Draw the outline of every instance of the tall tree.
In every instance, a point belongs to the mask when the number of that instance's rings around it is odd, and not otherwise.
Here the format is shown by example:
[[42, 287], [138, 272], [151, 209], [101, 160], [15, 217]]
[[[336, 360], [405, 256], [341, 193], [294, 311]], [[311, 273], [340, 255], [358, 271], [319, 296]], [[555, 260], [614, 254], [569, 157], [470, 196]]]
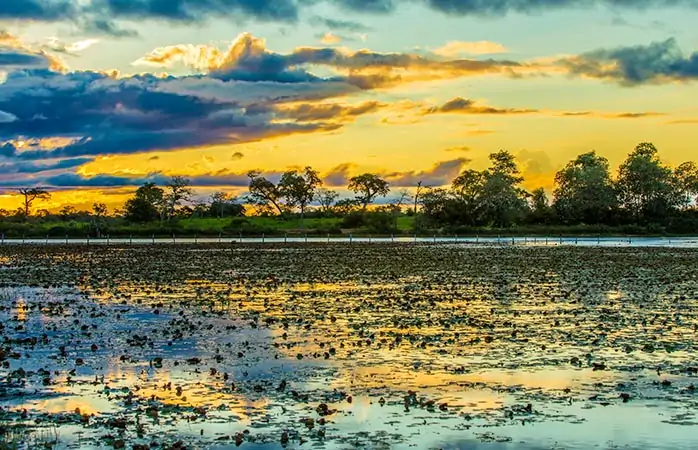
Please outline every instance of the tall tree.
[[129, 199], [124, 206], [124, 214], [127, 220], [131, 222], [142, 223], [149, 222], [163, 218], [165, 209], [164, 206], [164, 190], [151, 181], [138, 188], [133, 198]]
[[[471, 226], [477, 225], [480, 222], [482, 213], [481, 209], [481, 198], [487, 178], [486, 173], [472, 169], [466, 169], [452, 181], [451, 192], [458, 205], [456, 209], [458, 210], [457, 216], [460, 224]], [[436, 205], [435, 201], [442, 195], [437, 196], [431, 195], [429, 201], [432, 205]], [[427, 193], [432, 195], [434, 191]], [[426, 206], [426, 201], [422, 204]]]
[[503, 150], [489, 155], [491, 166], [484, 174], [485, 182], [483, 186], [480, 200], [483, 213], [487, 221], [498, 227], [508, 227], [519, 217], [523, 215], [527, 204], [526, 200], [529, 194], [519, 186], [523, 180], [514, 156], [508, 151]]
[[34, 201], [39, 200], [48, 200], [50, 197], [50, 193], [46, 189], [39, 187], [34, 187], [32, 188], [20, 188], [19, 192], [24, 198], [24, 215], [27, 219], [31, 214], [31, 207]]
[[553, 210], [549, 204], [549, 200], [544, 188], [538, 188], [531, 192], [530, 206], [531, 210], [530, 217], [534, 223], [540, 223], [547, 224], [553, 219], [554, 215]]
[[413, 206], [414, 206], [413, 210], [414, 214], [417, 214], [420, 196], [422, 193], [424, 188], [423, 181], [419, 181], [417, 184], [414, 197], [413, 198]]
[[316, 199], [320, 206], [322, 212], [326, 214], [330, 212], [340, 194], [335, 191], [323, 188], [317, 190]]
[[616, 193], [609, 170], [609, 164], [607, 159], [597, 155], [594, 150], [580, 155], [575, 159], [571, 161], [555, 175], [554, 202], [554, 208], [559, 218], [565, 223], [578, 223], [595, 224], [607, 222], [618, 203]]
[[684, 206], [690, 206], [698, 195], [698, 165], [693, 161], [681, 163], [674, 171], [674, 177], [676, 185], [676, 189], [679, 196], [680, 203]]
[[283, 174], [279, 184], [279, 190], [281, 194], [286, 200], [286, 204], [291, 207], [299, 207], [301, 218], [301, 228], [304, 221], [306, 208], [314, 200], [317, 189], [322, 183], [317, 171], [310, 167], [306, 167], [303, 172], [295, 171], [288, 171]]
[[285, 211], [283, 203], [283, 194], [279, 186], [275, 184], [271, 181], [264, 177], [257, 171], [252, 171], [247, 174], [250, 179], [248, 200], [252, 204], [263, 207], [269, 207], [270, 204], [277, 210], [279, 215], [284, 215]]
[[659, 219], [663, 217], [674, 207], [679, 203], [673, 178], [673, 171], [662, 163], [658, 156], [658, 150], [653, 144], [645, 142], [637, 145], [620, 167], [617, 182], [620, 202], [636, 219], [646, 221]]
[[362, 206], [362, 211], [366, 211], [369, 204], [373, 203], [376, 198], [380, 196], [386, 196], [390, 191], [389, 183], [375, 174], [367, 173], [353, 177], [349, 181], [348, 189], [357, 194], [356, 198]]
[[92, 209], [92, 213], [95, 218], [99, 220], [103, 219], [107, 214], [107, 208], [106, 204], [98, 202], [97, 202], [93, 204]]
[[190, 181], [188, 178], [180, 176], [173, 176], [166, 186], [167, 191], [164, 197], [165, 204], [167, 208], [167, 215], [168, 221], [174, 217], [176, 209], [183, 201], [189, 201], [193, 194]]
[[223, 218], [227, 209], [228, 205], [233, 201], [234, 197], [231, 195], [222, 191], [218, 191], [211, 195], [210, 207], [209, 207], [211, 215], [218, 218]]

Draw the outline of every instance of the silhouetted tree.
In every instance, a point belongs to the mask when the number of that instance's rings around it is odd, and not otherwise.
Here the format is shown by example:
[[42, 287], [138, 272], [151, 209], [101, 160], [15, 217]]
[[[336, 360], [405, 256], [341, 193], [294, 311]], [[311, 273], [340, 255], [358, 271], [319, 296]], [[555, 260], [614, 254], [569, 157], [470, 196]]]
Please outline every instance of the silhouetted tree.
[[131, 222], [140, 223], [150, 222], [158, 219], [162, 219], [164, 210], [164, 190], [151, 181], [138, 188], [133, 198], [129, 199], [124, 206], [124, 214], [126, 219]]
[[282, 176], [278, 186], [278, 190], [286, 201], [286, 205], [291, 208], [298, 207], [300, 211], [301, 228], [302, 227], [307, 206], [312, 202], [315, 197], [316, 190], [322, 183], [317, 171], [310, 167], [306, 167], [303, 172], [293, 171], [287, 171]]
[[248, 201], [251, 203], [261, 207], [267, 207], [272, 204], [281, 216], [285, 213], [283, 202], [283, 193], [279, 187], [271, 181], [264, 177], [257, 171], [252, 171], [247, 174], [250, 179]]
[[321, 211], [326, 214], [330, 212], [335, 203], [339, 196], [338, 192], [327, 189], [318, 189], [316, 195], [316, 199], [320, 205]]
[[376, 198], [380, 196], [386, 196], [390, 191], [389, 183], [375, 174], [367, 173], [353, 177], [349, 181], [348, 189], [357, 194], [356, 198], [362, 206], [362, 211], [366, 210], [369, 204], [373, 203]]
[[39, 200], [48, 200], [50, 197], [50, 193], [46, 189], [39, 187], [34, 187], [32, 188], [20, 188], [19, 192], [24, 198], [24, 216], [28, 218], [31, 214], [31, 207], [34, 201]]
[[190, 181], [188, 178], [180, 176], [173, 176], [166, 186], [167, 191], [164, 196], [164, 202], [167, 208], [167, 216], [168, 220], [174, 217], [176, 209], [183, 201], [189, 201], [193, 195], [193, 191], [191, 187]]

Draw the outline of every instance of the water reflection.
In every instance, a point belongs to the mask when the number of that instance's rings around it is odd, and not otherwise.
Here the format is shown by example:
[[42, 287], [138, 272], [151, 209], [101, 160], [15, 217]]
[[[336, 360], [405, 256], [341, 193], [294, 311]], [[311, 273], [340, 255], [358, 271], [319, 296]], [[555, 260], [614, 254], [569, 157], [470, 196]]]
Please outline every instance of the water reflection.
[[[696, 401], [692, 393], [694, 330], [696, 321], [695, 280], [688, 277], [691, 258], [679, 259], [673, 275], [663, 279], [666, 264], [635, 266], [629, 261], [602, 258], [554, 260], [546, 253], [534, 264], [521, 264], [522, 257], [538, 253], [497, 253], [497, 258], [467, 266], [447, 262], [423, 268], [429, 258], [411, 260], [403, 255], [401, 267], [373, 268], [323, 264], [315, 252], [303, 258], [308, 267], [297, 267], [298, 254], [290, 258], [280, 250], [248, 260], [241, 250], [231, 261], [197, 250], [196, 256], [178, 256], [184, 268], [160, 264], [159, 253], [138, 262], [142, 270], [129, 270], [122, 260], [99, 271], [92, 267], [75, 290], [51, 288], [4, 290], [0, 317], [6, 341], [18, 358], [3, 356], [1, 405], [50, 421], [67, 420], [63, 441], [92, 440], [107, 432], [138, 442], [173, 437], [207, 448], [233, 448], [239, 438], [250, 448], [277, 448], [285, 435], [293, 449], [304, 440], [323, 448], [542, 448], [587, 448], [606, 441], [625, 445], [674, 448], [690, 444]], [[188, 262], [204, 266], [199, 273], [186, 266]], [[124, 258], [147, 258], [121, 250]], [[82, 263], [71, 260], [71, 271]], [[380, 266], [380, 254], [370, 262]]]

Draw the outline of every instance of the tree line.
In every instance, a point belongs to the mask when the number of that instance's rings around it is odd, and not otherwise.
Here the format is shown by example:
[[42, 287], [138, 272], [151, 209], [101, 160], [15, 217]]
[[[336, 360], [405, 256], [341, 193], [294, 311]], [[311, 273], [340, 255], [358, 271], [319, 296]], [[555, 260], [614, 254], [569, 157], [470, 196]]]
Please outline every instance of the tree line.
[[[149, 182], [140, 187], [114, 216], [129, 223], [170, 223], [184, 217], [239, 218], [248, 215], [273, 216], [283, 220], [297, 220], [301, 229], [307, 216], [341, 218], [340, 228], [370, 228], [377, 232], [396, 232], [398, 216], [414, 216], [414, 230], [464, 231], [485, 228], [503, 229], [529, 225], [560, 226], [599, 225], [611, 227], [634, 225], [684, 233], [698, 230], [695, 203], [698, 192], [698, 164], [687, 161], [672, 169], [660, 159], [657, 148], [652, 143], [640, 143], [628, 155], [613, 177], [607, 159], [592, 151], [577, 156], [555, 175], [552, 199], [542, 187], [529, 192], [522, 187], [524, 180], [515, 157], [505, 149], [489, 155], [490, 166], [483, 170], [468, 169], [459, 174], [448, 187], [430, 187], [420, 182], [412, 189], [393, 192], [388, 181], [378, 174], [364, 173], [348, 180], [347, 190], [355, 194], [351, 198], [340, 198], [339, 192], [325, 188], [318, 172], [311, 167], [284, 172], [276, 182], [255, 171], [248, 173], [248, 194], [238, 198], [224, 192], [216, 192], [206, 200], [193, 200], [194, 192], [189, 180], [183, 177], [174, 177], [161, 187]], [[28, 220], [35, 202], [47, 199], [50, 193], [39, 187], [20, 189], [24, 205], [14, 213], [0, 210], [0, 217]], [[80, 212], [67, 205], [57, 215], [39, 210], [40, 217], [68, 220], [86, 219], [95, 222], [106, 220], [106, 206], [97, 202], [90, 212]], [[380, 205], [374, 205], [379, 198], [384, 198]]]

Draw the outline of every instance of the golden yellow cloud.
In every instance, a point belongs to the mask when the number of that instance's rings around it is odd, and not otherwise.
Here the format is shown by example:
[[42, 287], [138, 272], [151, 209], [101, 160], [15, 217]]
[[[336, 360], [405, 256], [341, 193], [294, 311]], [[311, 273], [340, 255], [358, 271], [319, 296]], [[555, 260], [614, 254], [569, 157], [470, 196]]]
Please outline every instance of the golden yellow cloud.
[[451, 58], [464, 55], [498, 54], [507, 53], [508, 49], [503, 45], [495, 42], [485, 41], [468, 42], [458, 41], [451, 41], [442, 46], [432, 50], [433, 53], [442, 56]]

